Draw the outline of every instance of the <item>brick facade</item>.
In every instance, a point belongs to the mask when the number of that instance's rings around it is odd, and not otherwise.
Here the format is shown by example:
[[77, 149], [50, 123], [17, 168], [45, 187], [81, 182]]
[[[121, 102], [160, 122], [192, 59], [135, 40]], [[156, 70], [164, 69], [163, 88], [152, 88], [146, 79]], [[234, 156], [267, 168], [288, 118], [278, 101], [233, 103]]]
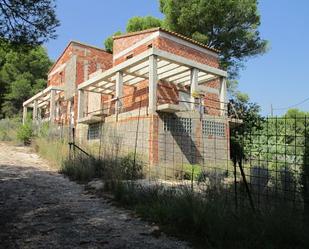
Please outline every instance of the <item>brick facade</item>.
[[[74, 69], [71, 73], [75, 74], [74, 76], [75, 82], [72, 82], [76, 90], [77, 85], [83, 82], [89, 78], [89, 75], [99, 70], [104, 71], [112, 67], [112, 54], [109, 53], [101, 49], [97, 48], [77, 42], [72, 41], [74, 42], [70, 42], [61, 55], [55, 63], [50, 70], [48, 74], [48, 86], [64, 86], [66, 79], [65, 70], [68, 65], [70, 59], [74, 56], [76, 57], [76, 64], [74, 65]], [[58, 94], [57, 99], [58, 105], [60, 110], [56, 115], [56, 122], [63, 124], [68, 124], [70, 119], [70, 115], [68, 105], [68, 101], [63, 94]], [[73, 105], [74, 119], [76, 123], [77, 112], [78, 106], [77, 108], [78, 99], [76, 94], [74, 92], [72, 103]]]
[[[62, 86], [67, 87], [64, 92], [58, 93], [56, 97], [56, 114], [55, 123], [67, 125], [72, 119], [72, 111], [74, 118], [74, 125], [77, 131], [77, 137], [87, 139], [88, 125], [77, 123], [78, 103], [77, 86], [88, 79], [90, 75], [100, 70], [104, 71], [144, 52], [151, 48], [156, 48], [187, 59], [219, 69], [219, 61], [215, 51], [189, 41], [179, 36], [156, 29], [144, 32], [115, 37], [114, 42], [114, 55], [100, 49], [77, 42], [70, 42], [48, 73], [48, 86]], [[144, 146], [141, 152], [148, 156], [149, 164], [156, 165], [169, 157], [168, 151], [172, 148], [161, 142], [165, 139], [172, 141], [174, 148], [181, 156], [173, 159], [177, 165], [180, 159], [190, 163], [199, 162], [199, 159], [191, 160], [191, 156], [204, 159], [207, 152], [203, 144], [210, 144], [213, 138], [203, 139], [202, 121], [196, 112], [174, 114], [176, 118], [190, 119], [190, 115], [194, 115], [192, 133], [183, 137], [166, 131], [164, 127], [164, 115], [172, 115], [159, 113], [148, 114], [149, 90], [148, 78], [132, 86], [123, 85], [123, 97], [121, 97], [121, 114], [115, 116], [115, 99], [111, 101], [115, 96], [113, 92], [109, 95], [101, 94], [97, 103], [98, 93], [85, 92], [85, 99], [88, 105], [92, 97], [92, 105], [98, 105], [96, 110], [107, 109], [109, 117], [105, 117], [104, 126], [115, 129], [123, 136], [123, 140], [130, 145], [136, 141]], [[186, 82], [181, 86], [176, 86], [175, 84], [160, 80], [157, 87], [157, 104], [179, 104], [183, 93], [190, 97], [190, 82]], [[220, 100], [219, 95], [220, 81], [216, 79], [203, 84], [214, 91], [206, 93], [203, 102], [206, 108], [205, 114], [220, 117]], [[135, 130], [138, 125], [138, 121], [142, 123], [138, 126], [143, 130], [135, 141], [136, 134]], [[87, 114], [96, 108], [89, 108], [86, 103], [85, 113]], [[225, 138], [220, 146], [224, 147], [229, 138]], [[228, 122], [226, 126], [226, 136], [228, 136]], [[127, 130], [131, 128], [133, 130], [131, 136]], [[68, 96], [67, 91], [73, 92]], [[139, 110], [143, 110], [140, 117]], [[66, 85], [72, 84], [71, 88]], [[223, 119], [218, 121], [225, 122]], [[144, 38], [145, 42], [141, 44]], [[49, 109], [47, 106], [47, 115]], [[190, 149], [190, 153], [186, 154]]]
[[[113, 66], [117, 65], [125, 61], [146, 51], [152, 47], [180, 56], [193, 60], [200, 63], [208, 65], [212, 67], [219, 68], [219, 62], [218, 57], [212, 55], [213, 51], [208, 51], [202, 52], [193, 46], [193, 47], [186, 46], [170, 39], [160, 36], [160, 35], [131, 50], [118, 58], [119, 54], [143, 39], [149, 37], [159, 31], [154, 31], [134, 35], [115, 37], [114, 42], [114, 56], [118, 56], [113, 61]], [[161, 82], [158, 87], [158, 103], [178, 103], [178, 93], [179, 89], [174, 85], [165, 82]], [[205, 97], [204, 102], [208, 109], [207, 113], [214, 115], [220, 115], [220, 100], [218, 94], [208, 93]], [[218, 80], [205, 83], [204, 85], [219, 90], [220, 88], [220, 84]], [[137, 103], [130, 103], [126, 100], [125, 106], [137, 106]], [[145, 87], [144, 91], [148, 92], [148, 83], [140, 84]], [[133, 91], [124, 91], [124, 94], [130, 95]], [[184, 88], [181, 90], [190, 92], [189, 88]], [[132, 97], [132, 101], [136, 100], [136, 98]], [[138, 86], [141, 91], [141, 86]]]

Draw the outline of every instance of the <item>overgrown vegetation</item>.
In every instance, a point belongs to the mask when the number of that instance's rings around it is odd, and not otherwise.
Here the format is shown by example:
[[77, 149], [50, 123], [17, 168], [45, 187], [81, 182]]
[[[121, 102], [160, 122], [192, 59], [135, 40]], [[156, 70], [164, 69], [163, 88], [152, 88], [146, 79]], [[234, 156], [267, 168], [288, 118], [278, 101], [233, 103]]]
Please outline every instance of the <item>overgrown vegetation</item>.
[[119, 182], [112, 191], [117, 202], [122, 205], [135, 211], [145, 219], [158, 223], [164, 231], [192, 241], [199, 248], [214, 248], [218, 249], [239, 248], [252, 248], [256, 249], [265, 248], [280, 248], [284, 249], [301, 248], [307, 248], [309, 244], [309, 240], [307, 234], [309, 231], [303, 222], [302, 217], [299, 213], [294, 212], [283, 203], [273, 207], [260, 213], [255, 213], [246, 205], [235, 211], [232, 199], [231, 192], [217, 187], [202, 193], [196, 193], [187, 188], [177, 189], [168, 188], [159, 185], [154, 187], [144, 187], [140, 185], [131, 183]]
[[17, 140], [17, 131], [18, 131], [21, 124], [20, 120], [17, 118], [10, 119], [6, 118], [8, 119], [1, 119], [0, 122], [0, 141], [3, 141], [12, 142]]
[[138, 156], [134, 159], [134, 153], [129, 153], [129, 154], [117, 157], [112, 157], [108, 156], [103, 158], [99, 158], [89, 157], [83, 154], [76, 154], [75, 156], [73, 152], [72, 158], [68, 158], [64, 160], [61, 167], [60, 172], [68, 176], [73, 180], [84, 182], [90, 181], [95, 178], [100, 178], [110, 183], [112, 183], [124, 180], [134, 180], [139, 179], [143, 177], [143, 163]]

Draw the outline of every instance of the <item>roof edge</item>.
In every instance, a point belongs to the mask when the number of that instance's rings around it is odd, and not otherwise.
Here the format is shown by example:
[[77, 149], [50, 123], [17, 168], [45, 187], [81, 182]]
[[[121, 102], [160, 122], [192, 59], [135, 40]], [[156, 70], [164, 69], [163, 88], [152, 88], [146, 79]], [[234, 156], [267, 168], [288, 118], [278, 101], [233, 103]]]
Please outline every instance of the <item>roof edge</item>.
[[81, 42], [75, 40], [71, 40], [67, 45], [65, 48], [55, 61], [49, 70], [47, 74], [49, 74], [54, 68], [60, 59], [64, 54], [71, 44], [81, 45], [87, 47], [94, 48], [92, 49], [102, 50], [100, 51], [105, 52], [112, 55], [113, 54], [109, 52], [102, 48], [101, 48], [91, 45]]
[[187, 41], [204, 48], [212, 51], [216, 53], [220, 53], [221, 51], [215, 48], [210, 47], [204, 44], [193, 39], [178, 33], [164, 28], [159, 27], [153, 28], [140, 31], [132, 32], [125, 34], [116, 36], [112, 36], [114, 40], [118, 39], [132, 36], [140, 34], [149, 33], [153, 32], [160, 31], [176, 36], [182, 39]]

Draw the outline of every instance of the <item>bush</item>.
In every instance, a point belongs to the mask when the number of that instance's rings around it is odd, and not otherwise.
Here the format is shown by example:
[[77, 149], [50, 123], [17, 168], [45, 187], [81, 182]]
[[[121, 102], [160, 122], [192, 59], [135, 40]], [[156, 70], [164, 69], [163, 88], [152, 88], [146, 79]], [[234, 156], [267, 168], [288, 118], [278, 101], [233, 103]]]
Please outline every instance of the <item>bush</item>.
[[183, 180], [197, 180], [198, 177], [202, 171], [202, 169], [201, 165], [197, 164], [184, 164], [180, 166], [179, 166], [175, 175], [176, 179]]
[[120, 165], [120, 169], [122, 174], [121, 177], [123, 179], [135, 180], [143, 177], [143, 172], [142, 174], [143, 168], [143, 164], [138, 155], [135, 156], [135, 160], [134, 157], [134, 153], [130, 153], [125, 156], [121, 158]]
[[33, 130], [30, 122], [28, 122], [21, 126], [20, 126], [17, 132], [17, 139], [24, 143], [24, 145], [30, 145], [33, 134]]

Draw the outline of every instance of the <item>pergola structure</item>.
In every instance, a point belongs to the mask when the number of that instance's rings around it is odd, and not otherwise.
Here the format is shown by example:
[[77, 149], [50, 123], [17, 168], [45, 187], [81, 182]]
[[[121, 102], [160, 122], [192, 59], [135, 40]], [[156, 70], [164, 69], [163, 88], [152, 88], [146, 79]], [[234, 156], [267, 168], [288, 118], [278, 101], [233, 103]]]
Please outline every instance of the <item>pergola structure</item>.
[[[180, 86], [190, 85], [191, 93], [191, 102], [194, 103], [193, 93], [197, 92], [201, 88], [199, 85], [219, 78], [221, 83], [219, 92], [220, 98], [220, 109], [223, 110], [226, 102], [226, 82], [227, 72], [217, 68], [186, 58], [155, 48], [149, 48], [148, 50], [115, 66], [110, 69], [96, 75], [78, 86], [78, 121], [84, 117], [84, 92], [92, 92], [104, 94], [110, 94], [114, 95], [116, 102], [116, 114], [121, 102], [121, 98], [123, 95], [123, 86], [126, 85], [132, 86], [146, 79], [149, 83], [149, 104], [148, 109], [150, 114], [157, 112], [157, 87], [158, 81], [162, 80]], [[207, 87], [206, 91], [213, 91], [217, 89]], [[195, 107], [193, 103], [192, 109]]]
[[63, 91], [63, 87], [59, 86], [49, 86], [29, 99], [24, 102], [23, 103], [23, 123], [25, 123], [27, 116], [27, 112], [28, 108], [32, 108], [33, 110], [33, 120], [35, 123], [38, 119], [40, 112], [40, 110], [45, 108], [49, 105], [50, 110], [49, 111], [50, 115], [49, 118], [50, 122], [53, 122], [55, 118], [55, 108], [56, 96], [59, 92]]

